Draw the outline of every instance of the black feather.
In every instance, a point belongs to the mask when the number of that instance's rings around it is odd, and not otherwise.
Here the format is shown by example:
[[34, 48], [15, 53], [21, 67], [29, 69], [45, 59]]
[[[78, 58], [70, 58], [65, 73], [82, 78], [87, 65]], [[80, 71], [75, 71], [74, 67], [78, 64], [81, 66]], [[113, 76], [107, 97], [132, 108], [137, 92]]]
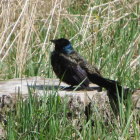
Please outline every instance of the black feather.
[[89, 86], [89, 79], [88, 79], [86, 71], [80, 67], [80, 66], [73, 62], [68, 59], [62, 55], [56, 52], [53, 52], [51, 56], [51, 63], [53, 67], [54, 72], [55, 72], [58, 77], [59, 78], [66, 83], [72, 86], [79, 85], [81, 83], [82, 83], [81, 86], [82, 87], [84, 88]]
[[117, 96], [117, 92], [118, 90], [121, 97], [122, 86], [116, 81], [107, 79], [102, 76], [100, 72], [96, 67], [91, 65], [82, 57], [75, 51], [74, 50], [69, 40], [62, 38], [57, 40], [52, 40], [52, 41], [55, 45], [55, 49], [52, 53], [51, 58], [51, 63], [54, 71], [57, 76], [64, 82], [72, 86], [79, 85], [82, 81], [81, 87], [88, 88], [89, 86], [89, 82], [95, 83], [101, 87], [103, 87], [110, 91], [115, 93], [116, 97]]

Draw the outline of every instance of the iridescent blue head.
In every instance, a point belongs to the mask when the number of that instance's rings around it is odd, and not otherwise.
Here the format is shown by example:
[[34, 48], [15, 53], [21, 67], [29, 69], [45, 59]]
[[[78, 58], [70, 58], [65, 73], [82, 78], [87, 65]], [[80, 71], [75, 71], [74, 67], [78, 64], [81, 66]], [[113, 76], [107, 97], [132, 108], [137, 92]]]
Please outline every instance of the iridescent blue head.
[[51, 40], [51, 43], [52, 41], [55, 45], [55, 51], [67, 54], [72, 54], [70, 53], [74, 52], [74, 50], [69, 40], [65, 39], [66, 38], [60, 38], [62, 39]]

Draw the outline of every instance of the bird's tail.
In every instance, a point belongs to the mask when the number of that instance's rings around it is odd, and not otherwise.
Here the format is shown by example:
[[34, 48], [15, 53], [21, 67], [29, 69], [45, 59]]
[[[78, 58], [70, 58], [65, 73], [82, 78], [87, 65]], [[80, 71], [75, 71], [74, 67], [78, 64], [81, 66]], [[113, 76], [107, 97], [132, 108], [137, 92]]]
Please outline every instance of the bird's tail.
[[88, 74], [88, 77], [91, 82], [100, 86], [101, 87], [103, 87], [110, 91], [112, 93], [116, 94], [116, 97], [118, 92], [120, 97], [122, 96], [122, 92], [123, 88], [118, 82], [113, 80], [107, 79], [103, 77], [102, 76], [95, 73], [93, 74]]

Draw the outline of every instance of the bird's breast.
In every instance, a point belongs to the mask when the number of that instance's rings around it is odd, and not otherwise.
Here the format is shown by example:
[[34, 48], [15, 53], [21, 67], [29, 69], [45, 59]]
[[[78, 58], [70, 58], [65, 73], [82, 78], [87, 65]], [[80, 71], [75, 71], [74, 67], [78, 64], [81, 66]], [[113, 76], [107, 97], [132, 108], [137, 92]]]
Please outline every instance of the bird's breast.
[[61, 61], [60, 58], [60, 54], [56, 52], [52, 52], [51, 57], [51, 63], [53, 70], [59, 79], [60, 78], [61, 78], [63, 74], [65, 71], [65, 70], [62, 65], [62, 62], [59, 61]]

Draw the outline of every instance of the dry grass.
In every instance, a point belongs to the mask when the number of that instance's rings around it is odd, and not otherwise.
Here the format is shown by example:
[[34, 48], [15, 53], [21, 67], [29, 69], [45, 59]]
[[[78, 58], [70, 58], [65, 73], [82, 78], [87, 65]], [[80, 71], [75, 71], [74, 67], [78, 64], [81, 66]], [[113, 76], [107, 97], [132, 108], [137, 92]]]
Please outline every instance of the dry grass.
[[[0, 7], [1, 12], [0, 19], [0, 56], [2, 67], [3, 67], [0, 71], [1, 77], [6, 78], [19, 77], [29, 75], [27, 71], [29, 65], [33, 62], [39, 64], [42, 62], [42, 59], [46, 60], [48, 63], [51, 43], [48, 41], [53, 38], [65, 37], [70, 39], [75, 45], [75, 47], [80, 47], [81, 54], [84, 54], [91, 63], [95, 61], [96, 63], [95, 53], [103, 47], [102, 44], [99, 44], [99, 39], [102, 38], [106, 44], [104, 42], [104, 47], [108, 47], [105, 49], [110, 49], [109, 53], [106, 54], [106, 58], [110, 58], [121, 47], [116, 43], [115, 45], [115, 39], [119, 41], [119, 39], [115, 38], [115, 34], [118, 24], [120, 29], [125, 29], [133, 21], [139, 20], [139, 0], [132, 1], [122, 0], [113, 0], [115, 1], [106, 0], [105, 2], [99, 1], [94, 1], [80, 0], [76, 1], [52, 0], [48, 1], [42, 0], [2, 0]], [[139, 56], [139, 41], [140, 35], [136, 34], [135, 35], [132, 40], [128, 43], [128, 47], [124, 54], [120, 58], [120, 60], [116, 67], [119, 68], [122, 64], [127, 55], [134, 50], [133, 56], [128, 67], [136, 68], [138, 64]], [[100, 60], [98, 60], [97, 65], [102, 68], [102, 61], [104, 61], [104, 57], [101, 51], [100, 54]], [[108, 40], [114, 41], [109, 47]], [[47, 63], [47, 66], [40, 71], [44, 71], [49, 67]], [[121, 20], [124, 21], [120, 24]], [[11, 70], [9, 75], [9, 69]]]

